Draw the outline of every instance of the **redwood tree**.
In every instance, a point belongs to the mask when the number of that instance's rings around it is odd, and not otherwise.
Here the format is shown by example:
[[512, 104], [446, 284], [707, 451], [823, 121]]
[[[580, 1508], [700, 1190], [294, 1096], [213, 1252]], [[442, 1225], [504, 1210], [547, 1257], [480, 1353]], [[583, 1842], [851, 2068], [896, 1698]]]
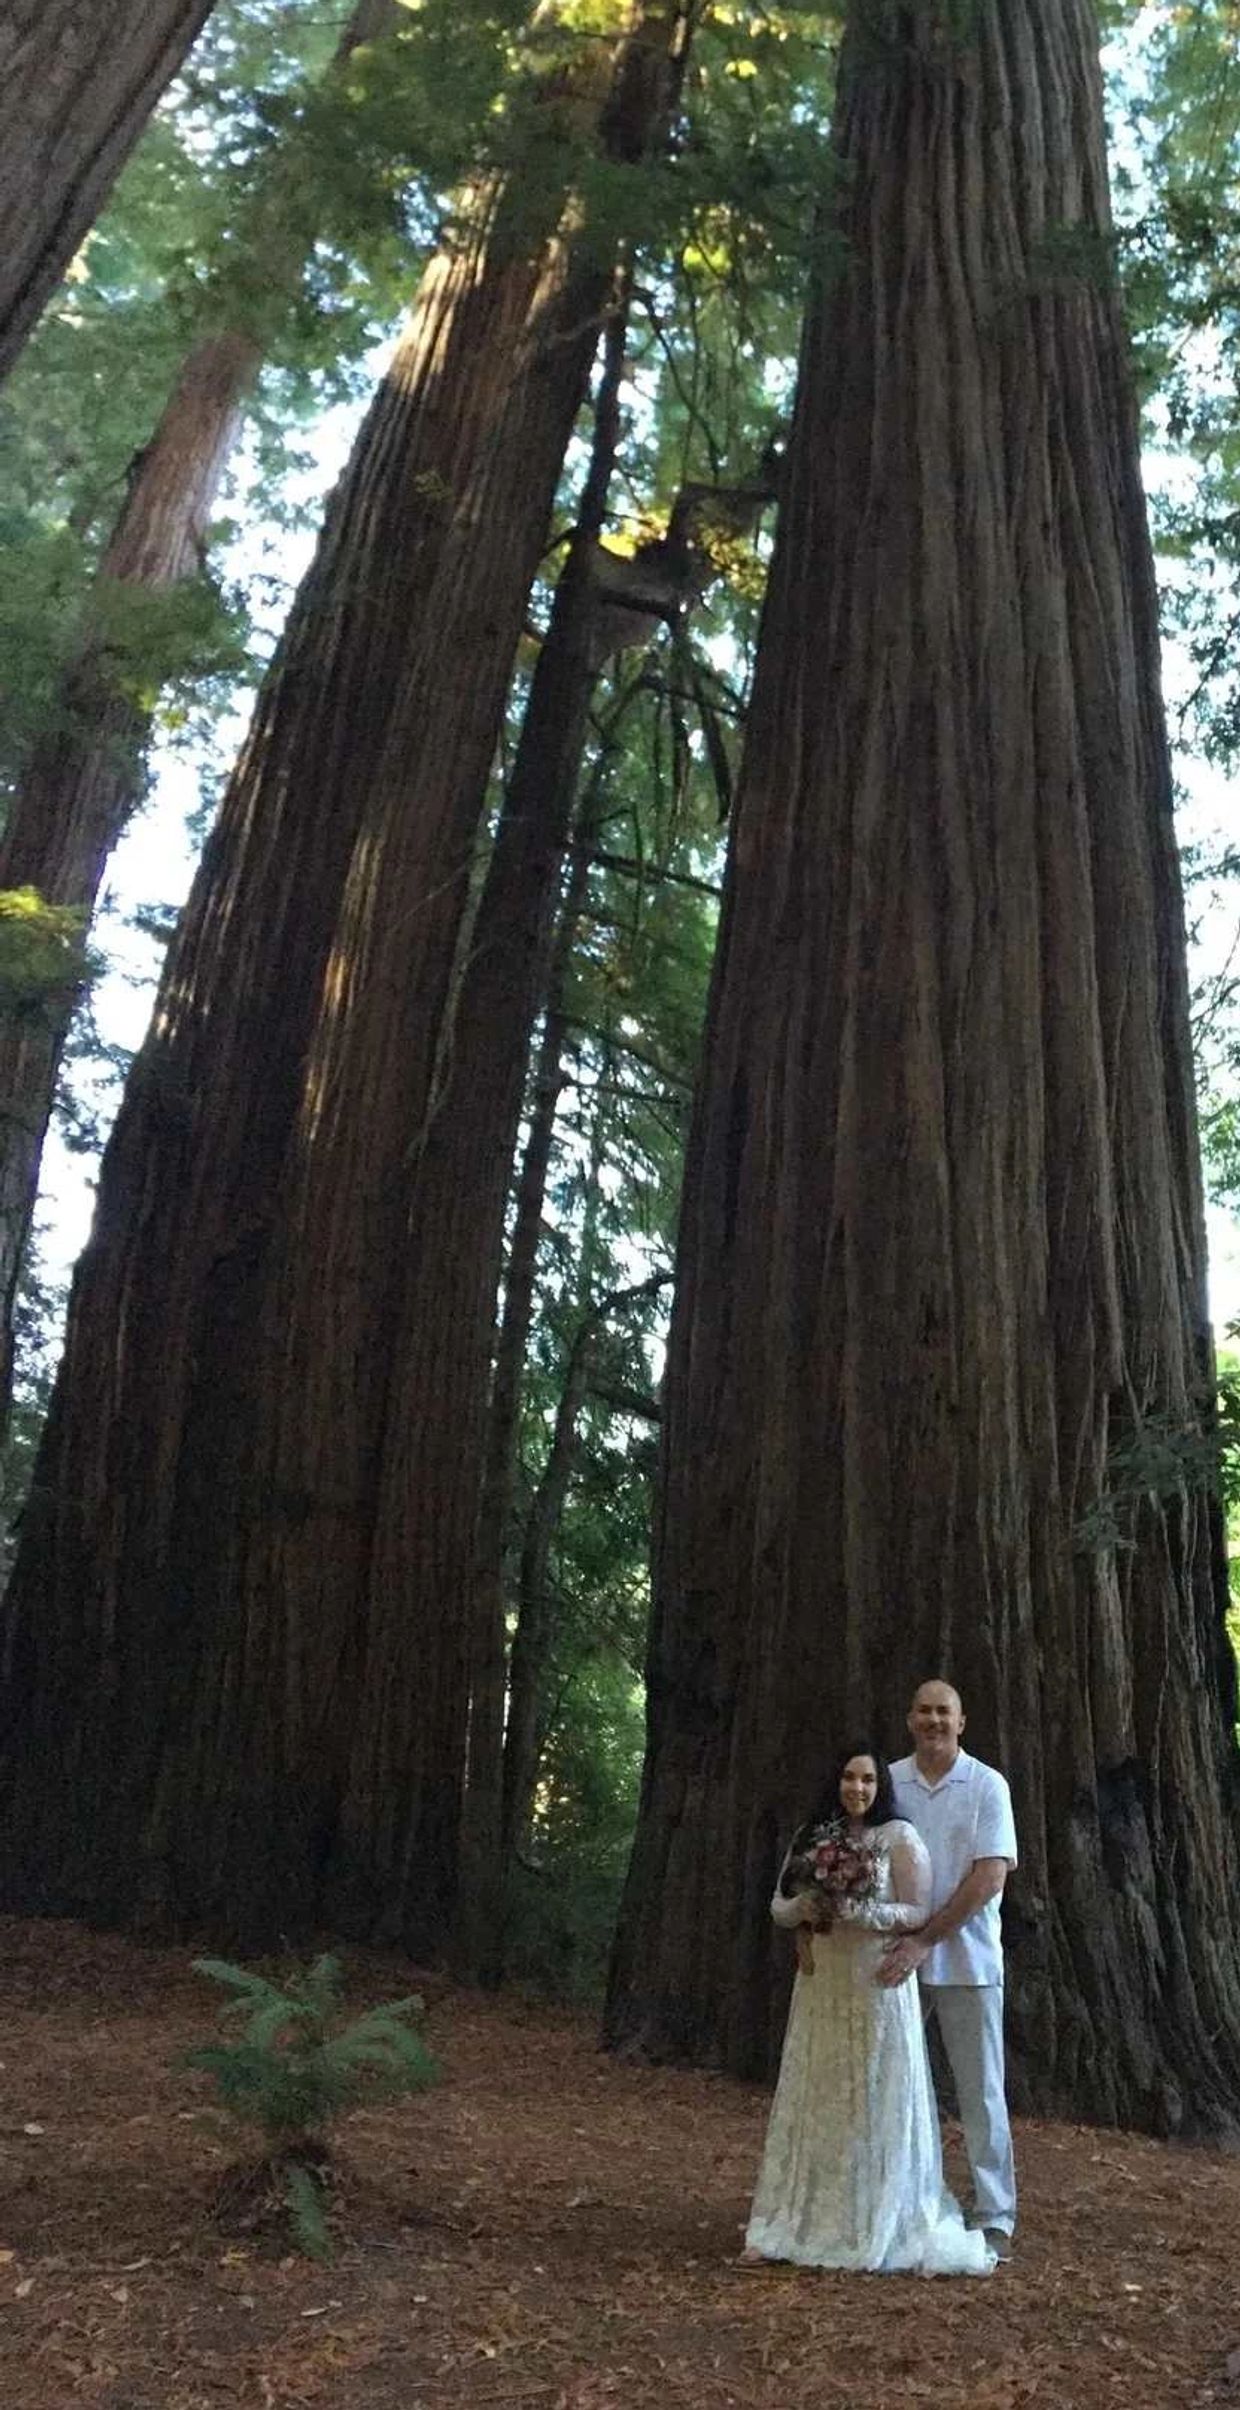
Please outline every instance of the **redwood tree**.
[[[622, 288], [609, 317], [594, 406], [594, 438], [581, 501], [536, 664], [476, 914], [462, 933], [463, 954], [448, 1036], [408, 1203], [406, 1259], [388, 1422], [394, 1443], [383, 1465], [375, 1542], [398, 1550], [404, 1581], [438, 1602], [437, 1612], [470, 1641], [457, 1657], [458, 1691], [447, 1727], [449, 1764], [439, 1793], [454, 1853], [465, 1723], [468, 1714], [470, 1909], [462, 1956], [484, 1956], [494, 1944], [476, 1904], [492, 1897], [499, 1854], [505, 1675], [504, 1615], [498, 1587], [485, 1584], [475, 1559], [484, 1476], [492, 1350], [505, 1225], [534, 1020], [547, 1000], [555, 913], [587, 730], [592, 688], [593, 561], [616, 453], [626, 320]], [[363, 1712], [363, 1725], [376, 1739], [385, 1720], [417, 1718], [421, 1622], [398, 1612], [385, 1649], [371, 1652], [367, 1672], [391, 1700], [386, 1719]], [[405, 1813], [405, 1794], [399, 1786], [367, 1819], [376, 1837]]]
[[[397, 1435], [387, 1415], [412, 1174], [433, 1091], [473, 850], [520, 624], [609, 289], [608, 240], [576, 189], [590, 151], [635, 166], [662, 124], [684, 52], [686, 18], [624, 10], [616, 34], [573, 43], [570, 68], [549, 67], [533, 111], [527, 180], [483, 179], [423, 280], [417, 306], [335, 500], [206, 856], [103, 1167], [95, 1232], [75, 1286], [67, 1348], [8, 1605], [4, 1883], [9, 1897], [131, 1920], [149, 1910], [268, 1939], [318, 1914], [326, 1868], [341, 1914], [428, 1942], [440, 1935], [454, 1884], [452, 1801], [462, 1779], [461, 1628], [375, 1539], [377, 1482]], [[410, 1717], [365, 1670], [397, 1615], [417, 1618], [421, 1648]]]
[[1234, 1670], [1224, 1636], [1224, 1568], [1209, 1475], [1212, 1381], [1179, 888], [1159, 675], [1155, 598], [1124, 331], [1111, 281], [1097, 23], [1084, 0], [982, 0], [968, 13], [857, 0], [842, 62], [831, 201], [804, 346], [786, 497], [765, 621], [688, 1177], [670, 1358], [644, 1797], [611, 1983], [609, 2035], [754, 2071], [770, 2065], [783, 2002], [766, 1907], [780, 1847], [836, 1745], [866, 1728], [899, 1745], [905, 1701], [918, 1678], [947, 1672], [966, 1696], [970, 1742], [1012, 1776], [1023, 1855], [1008, 1914], [1010, 2043], [1019, 2102], [1170, 2130], [1234, 2121], [1240, 2101], [1240, 1932]]
[[[34, 887], [46, 902], [91, 919], [109, 857], [143, 791], [152, 706], [134, 698], [132, 666], [115, 647], [113, 621], [118, 601], [164, 594], [201, 574], [210, 519], [279, 304], [292, 307], [313, 236], [313, 212], [296, 190], [296, 162], [279, 153], [237, 242], [263, 269], [261, 292], [220, 315], [188, 350], [155, 427], [137, 453], [45, 731], [33, 746], [11, 800], [0, 842], [0, 891]], [[0, 1420], [6, 1410], [11, 1386], [14, 1307], [73, 996], [68, 988], [40, 1013], [0, 1023]], [[391, 32], [400, 16], [397, 0], [357, 0], [335, 55], [341, 67], [356, 48]]]
[[159, 99], [211, 11], [211, 0], [46, 0], [9, 0], [0, 20], [0, 376], [8, 370], [85, 235]]

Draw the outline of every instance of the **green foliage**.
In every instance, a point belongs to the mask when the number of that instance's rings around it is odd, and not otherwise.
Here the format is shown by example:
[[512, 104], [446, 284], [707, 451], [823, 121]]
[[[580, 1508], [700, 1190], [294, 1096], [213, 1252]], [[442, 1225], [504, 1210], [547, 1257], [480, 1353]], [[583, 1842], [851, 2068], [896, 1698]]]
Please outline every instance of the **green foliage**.
[[55, 1375], [60, 1328], [67, 1300], [65, 1289], [49, 1278], [44, 1258], [45, 1230], [37, 1219], [23, 1264], [15, 1301], [14, 1328], [15, 1383], [12, 1406], [0, 1451], [0, 1584], [7, 1580], [13, 1557], [21, 1510], [28, 1495]]
[[13, 512], [0, 514], [0, 737], [0, 777], [8, 784], [30, 743], [53, 721], [62, 674], [73, 644], [89, 573], [80, 541], [65, 527], [46, 528]]
[[244, 2029], [238, 2040], [199, 2047], [183, 2063], [212, 2075], [223, 2106], [239, 2120], [256, 2125], [274, 2147], [317, 2138], [345, 2111], [367, 2102], [423, 2090], [436, 2080], [437, 2069], [420, 2031], [423, 2004], [416, 1996], [385, 2002], [346, 2021], [340, 1964], [333, 1956], [323, 1955], [304, 1973], [277, 1985], [256, 1971], [215, 1959], [195, 1960], [195, 1969], [234, 1994], [223, 2012], [245, 2018]]
[[221, 2107], [235, 2120], [259, 2129], [284, 2191], [293, 2232], [302, 2249], [317, 2259], [331, 2254], [326, 2211], [326, 2139], [334, 2122], [353, 2108], [426, 2090], [437, 2080], [438, 2070], [421, 2034], [422, 2002], [415, 1996], [383, 2002], [351, 2018], [347, 2016], [339, 1961], [324, 1953], [305, 1971], [276, 1984], [258, 1972], [218, 1959], [197, 1959], [194, 1968], [232, 1994], [222, 2013], [245, 2020], [238, 2039], [198, 2047], [184, 2055], [179, 2064], [212, 2076]]
[[56, 1027], [67, 999], [73, 1001], [100, 966], [85, 946], [82, 914], [71, 909], [49, 904], [32, 886], [0, 892], [0, 1016], [10, 1021], [46, 1021]]
[[293, 2239], [306, 2256], [322, 2263], [332, 2258], [332, 2244], [324, 2185], [317, 2168], [290, 2157], [284, 2172], [290, 2227]]
[[1240, 564], [1240, 213], [1236, 198], [1240, 153], [1240, 75], [1231, 10], [1219, 0], [1207, 0], [1199, 9], [1166, 12], [1154, 27], [1139, 70], [1130, 55], [1127, 80], [1115, 93], [1121, 132], [1115, 183], [1120, 232], [1119, 263], [1153, 440], [1176, 455], [1176, 474], [1154, 498], [1155, 534], [1169, 572], [1164, 581], [1164, 612], [1170, 630], [1186, 644], [1201, 673], [1184, 734], [1216, 759], [1231, 760], [1240, 730], [1235, 677], [1236, 572]]
[[1125, 1422], [1108, 1448], [1106, 1489], [1077, 1522], [1074, 1535], [1077, 1548], [1083, 1555], [1135, 1548], [1138, 1518], [1147, 1507], [1162, 1512], [1205, 1492], [1214, 1493], [1229, 1510], [1240, 1502], [1240, 1370], [1219, 1377], [1219, 1414], [1214, 1422], [1179, 1421], [1155, 1412]]
[[91, 597], [92, 639], [106, 657], [109, 684], [116, 693], [145, 715], [156, 714], [163, 729], [175, 729], [183, 721], [190, 700], [210, 681], [221, 681], [225, 692], [252, 667], [245, 610], [239, 597], [203, 575], [157, 593], [119, 581], [96, 581]]
[[[84, 547], [66, 530], [43, 531], [28, 525], [0, 555], [5, 574], [0, 584], [0, 794], [10, 792], [33, 745], [71, 724], [79, 689], [92, 710], [100, 687], [167, 741], [198, 740], [253, 665], [246, 605], [240, 593], [203, 574], [160, 591], [94, 577]], [[84, 662], [90, 674], [81, 688]]]

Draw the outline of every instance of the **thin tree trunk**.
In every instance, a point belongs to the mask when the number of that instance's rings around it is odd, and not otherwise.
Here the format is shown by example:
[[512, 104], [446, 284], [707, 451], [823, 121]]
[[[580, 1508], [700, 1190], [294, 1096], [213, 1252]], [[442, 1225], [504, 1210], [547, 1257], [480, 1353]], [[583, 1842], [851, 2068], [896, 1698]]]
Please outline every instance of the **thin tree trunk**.
[[[104, 1165], [94, 1237], [75, 1284], [67, 1350], [10, 1597], [5, 1884], [9, 1896], [131, 1920], [145, 1908], [259, 1942], [313, 1920], [328, 1859], [345, 1889], [352, 1856], [369, 1848], [349, 1767], [367, 1644], [389, 1645], [381, 1618], [368, 1630], [368, 1584], [376, 1583], [385, 1614], [420, 1618], [424, 1754], [392, 1779], [438, 1781], [437, 1718], [461, 1642], [372, 1545], [387, 1384], [416, 1140], [425, 1120], [471, 855], [512, 657], [609, 283], [577, 203], [539, 176], [545, 221], [532, 228], [528, 196], [485, 191], [424, 277], [417, 307], [334, 504], [170, 959], [151, 1040], [137, 1063]], [[548, 87], [547, 160], [574, 163], [589, 94], [605, 147], [640, 152], [683, 44], [681, 19], [588, 47], [568, 93]], [[426, 1925], [452, 1889], [452, 1865], [389, 1866], [386, 1891], [410, 1896], [423, 1870]], [[352, 1807], [343, 1851], [338, 1820], [346, 1784]]]
[[[135, 457], [122, 509], [99, 562], [97, 585], [48, 728], [26, 764], [9, 809], [0, 846], [0, 890], [35, 887], [46, 901], [92, 917], [108, 860], [143, 791], [153, 712], [137, 701], [109, 642], [110, 604], [117, 588], [151, 596], [168, 592], [201, 572], [212, 509], [264, 354], [262, 335], [243, 319], [208, 332], [189, 351], [150, 440]], [[69, 996], [31, 1021], [0, 1023], [0, 1423], [7, 1414], [12, 1382], [13, 1314], [71, 1006]], [[262, 308], [266, 321], [279, 291], [294, 295], [313, 236], [302, 209], [290, 216], [288, 162], [278, 157], [265, 192], [239, 237], [264, 264]], [[398, 0], [358, 0], [336, 52], [335, 67], [343, 65], [360, 43], [378, 39], [400, 19]]]
[[585, 886], [585, 873], [573, 880], [557, 929], [540, 1041], [530, 1084], [530, 1125], [517, 1173], [512, 1238], [505, 1268], [503, 1305], [495, 1338], [494, 1364], [484, 1436], [471, 1595], [469, 1600], [470, 1662], [469, 1748], [461, 1838], [461, 1886], [455, 1933], [456, 1953], [463, 1967], [491, 1985], [503, 1976], [505, 1876], [501, 1855], [504, 1738], [507, 1689], [507, 1624], [521, 1394], [532, 1318], [536, 1265], [558, 1102], [565, 1082], [567, 1025], [560, 1007], [579, 916], [574, 891]]
[[687, 1183], [668, 1377], [647, 1774], [607, 2013], [609, 2034], [754, 2070], [770, 2064], [781, 2012], [765, 1902], [780, 1846], [837, 1744], [864, 1725], [897, 1742], [913, 1683], [945, 1672], [965, 1693], [971, 1744], [1013, 1776], [1022, 1854], [1007, 1921], [1013, 2083], [1020, 2104], [1173, 2130], [1234, 2120], [1240, 2079], [1235, 1678], [1226, 1644], [1218, 1514], [1200, 1479], [1142, 1501], [1127, 1549], [1108, 1546], [1091, 1511], [1117, 1478], [1116, 1441], [1209, 1428], [1212, 1382], [1178, 884], [1151, 568], [1125, 339], [1106, 264], [1108, 213], [1096, 21], [1081, 0], [983, 0], [955, 36], [921, 7], [857, 13], [841, 75], [836, 259], [810, 309], [785, 506], [767, 607]]
[[539, 1764], [540, 1725], [554, 1625], [550, 1610], [549, 1583], [551, 1554], [579, 1450], [578, 1425], [589, 1383], [590, 1353], [597, 1322], [592, 1315], [580, 1325], [569, 1353], [548, 1457], [532, 1499], [520, 1553], [516, 1623], [511, 1654], [508, 1716], [503, 1759], [502, 1846], [506, 1863], [524, 1847], [529, 1835]]
[[211, 12], [210, 0], [58, 0], [8, 0], [0, 20], [0, 376], [6, 374], [100, 209], [152, 111]]
[[480, 1494], [475, 1614], [480, 1659], [498, 1671], [502, 1723], [506, 1609], [506, 1577], [510, 1548], [523, 1377], [532, 1322], [538, 1254], [559, 1099], [567, 1076], [565, 1060], [572, 1025], [566, 1014], [568, 982], [594, 856], [589, 832], [615, 736], [631, 695], [624, 694], [612, 713], [582, 809], [547, 979], [547, 998], [532, 1076], [529, 1127], [516, 1184], [512, 1234], [503, 1277], [503, 1301], [496, 1335]]
[[[592, 1355], [600, 1330], [615, 1312], [667, 1285], [663, 1275], [655, 1275], [643, 1282], [613, 1291], [585, 1311], [570, 1348], [548, 1456], [531, 1503], [520, 1552], [517, 1620], [511, 1655], [508, 1722], [504, 1753], [503, 1842], [507, 1860], [521, 1852], [529, 1838], [545, 1729], [548, 1675], [555, 1639], [550, 1582], [551, 1557], [580, 1450], [580, 1416], [591, 1387]], [[583, 1268], [588, 1266], [590, 1251], [583, 1249]]]
[[[608, 320], [595, 412], [594, 442], [581, 504], [531, 688], [448, 1040], [449, 1056], [421, 1159], [410, 1220], [412, 1273], [406, 1300], [398, 1421], [411, 1437], [404, 1478], [414, 1514], [424, 1500], [439, 1587], [470, 1634], [467, 1768], [461, 1832], [462, 1877], [456, 1942], [461, 1963], [485, 1970], [493, 1961], [498, 1906], [506, 1643], [500, 1551], [510, 1497], [507, 1454], [497, 1496], [485, 1496], [489, 1434], [496, 1426], [487, 1402], [505, 1213], [533, 1030], [540, 1004], [552, 1020], [566, 965], [563, 918], [557, 938], [555, 908], [585, 745], [591, 691], [592, 549], [603, 519], [618, 437], [626, 319], [618, 306]], [[534, 1218], [536, 1241], [560, 1072], [541, 1081], [519, 1185], [528, 1189], [530, 1161], [546, 1131]], [[423, 1484], [418, 1457], [442, 1420], [454, 1433], [456, 1483]], [[514, 1370], [510, 1331], [502, 1377], [512, 1429], [528, 1320], [528, 1295]], [[493, 1550], [478, 1517], [494, 1508], [498, 1516]], [[484, 1587], [479, 1568], [494, 1557], [496, 1580]]]
[[529, 1126], [516, 1180], [512, 1233], [503, 1275], [503, 1300], [494, 1342], [492, 1375], [482, 1454], [470, 1619], [472, 1643], [469, 1768], [463, 1834], [464, 1873], [458, 1931], [461, 1960], [491, 1981], [502, 1973], [505, 1873], [498, 1846], [502, 1815], [508, 1605], [514, 1567], [515, 1496], [523, 1383], [532, 1323], [538, 1255], [559, 1100], [567, 1077], [566, 1056], [571, 1030], [565, 1000], [594, 853], [589, 835], [617, 736], [633, 694], [631, 686], [619, 696], [605, 723], [599, 752], [579, 812], [579, 833], [553, 942], [542, 1024], [530, 1082]]

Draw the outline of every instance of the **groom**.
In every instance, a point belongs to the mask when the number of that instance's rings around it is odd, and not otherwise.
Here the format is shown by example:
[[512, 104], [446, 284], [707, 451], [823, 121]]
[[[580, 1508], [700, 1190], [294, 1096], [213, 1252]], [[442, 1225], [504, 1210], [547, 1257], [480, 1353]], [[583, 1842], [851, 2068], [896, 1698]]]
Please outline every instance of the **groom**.
[[930, 1854], [933, 1881], [931, 1918], [920, 1930], [889, 1943], [878, 1980], [895, 1986], [917, 1971], [926, 2021], [935, 2016], [954, 2079], [974, 2188], [975, 2218], [1001, 2261], [1010, 2258], [1016, 2205], [1013, 2153], [1004, 2091], [1003, 1978], [999, 1901], [1017, 1853], [1009, 1787], [1001, 1775], [967, 1754], [960, 1745], [965, 1719], [960, 1695], [944, 1681], [930, 1680], [918, 1687], [907, 1719], [915, 1751], [891, 1767], [897, 1812], [917, 1829]]

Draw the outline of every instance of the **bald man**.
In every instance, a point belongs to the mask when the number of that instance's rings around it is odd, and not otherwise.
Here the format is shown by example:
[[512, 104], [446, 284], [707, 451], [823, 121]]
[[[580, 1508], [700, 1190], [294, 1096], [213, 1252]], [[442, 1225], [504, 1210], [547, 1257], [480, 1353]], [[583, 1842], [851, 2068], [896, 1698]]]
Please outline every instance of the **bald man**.
[[891, 1767], [897, 1812], [915, 1826], [930, 1854], [933, 1878], [932, 1913], [924, 1928], [893, 1941], [885, 1953], [878, 1980], [895, 1985], [917, 1972], [926, 2022], [935, 2017], [955, 2082], [974, 2191], [974, 2219], [1001, 2260], [1010, 2257], [1016, 2210], [1014, 2163], [1004, 2086], [1003, 1971], [999, 1905], [1007, 1876], [1018, 1860], [1009, 1786], [1001, 1774], [972, 1757], [960, 1746], [966, 1718], [960, 1696], [949, 1683], [933, 1679], [918, 1686], [907, 1718], [914, 1752]]

